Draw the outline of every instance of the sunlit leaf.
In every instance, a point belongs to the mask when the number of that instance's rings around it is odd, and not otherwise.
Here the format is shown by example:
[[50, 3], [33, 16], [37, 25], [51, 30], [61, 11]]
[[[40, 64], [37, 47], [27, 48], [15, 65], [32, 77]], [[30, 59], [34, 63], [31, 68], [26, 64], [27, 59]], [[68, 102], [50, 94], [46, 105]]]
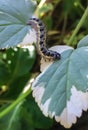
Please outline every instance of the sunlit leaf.
[[15, 1], [11, 0], [1, 0], [0, 3], [0, 48], [7, 48], [15, 46], [21, 42], [29, 31], [29, 26], [27, 24], [29, 20], [32, 16], [35, 8], [35, 2], [34, 2], [30, 0], [13, 0]]
[[69, 128], [77, 121], [77, 117], [80, 117], [82, 114], [82, 110], [86, 111], [88, 108], [88, 66], [88, 47], [80, 47], [82, 48], [78, 48], [75, 50], [74, 51], [70, 49], [71, 50], [64, 51], [61, 55], [61, 60], [59, 60], [55, 62], [49, 67], [45, 70], [38, 76], [33, 84], [32, 88], [33, 90], [33, 95], [40, 108], [46, 117], [47, 116], [48, 116], [52, 118], [54, 117], [56, 121], [61, 123], [64, 127]]

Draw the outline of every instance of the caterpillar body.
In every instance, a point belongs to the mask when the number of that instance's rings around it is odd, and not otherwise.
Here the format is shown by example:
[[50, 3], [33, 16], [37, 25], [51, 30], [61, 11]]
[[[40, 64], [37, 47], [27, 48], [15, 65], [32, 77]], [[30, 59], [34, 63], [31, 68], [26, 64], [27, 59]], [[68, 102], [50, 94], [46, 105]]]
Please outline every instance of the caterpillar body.
[[40, 19], [36, 18], [31, 18], [29, 21], [28, 25], [32, 25], [30, 26], [35, 29], [37, 37], [37, 42], [36, 47], [38, 51], [40, 54], [41, 55], [46, 59], [50, 59], [54, 60], [62, 58], [61, 57], [61, 56], [58, 52], [50, 50], [46, 48], [46, 28], [44, 24]]

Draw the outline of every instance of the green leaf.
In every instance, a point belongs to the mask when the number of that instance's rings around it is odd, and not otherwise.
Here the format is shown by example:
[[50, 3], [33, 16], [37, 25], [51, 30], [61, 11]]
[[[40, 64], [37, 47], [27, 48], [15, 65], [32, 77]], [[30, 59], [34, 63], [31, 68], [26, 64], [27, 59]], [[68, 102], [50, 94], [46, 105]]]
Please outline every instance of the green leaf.
[[[21, 104], [19, 104], [13, 109], [15, 110], [10, 111], [10, 113], [6, 115], [6, 116], [1, 119], [0, 120], [0, 129], [3, 130], [21, 130], [20, 116], [20, 112], [22, 110], [20, 108]], [[7, 105], [5, 105], [4, 108], [4, 110], [6, 106], [7, 108]]]
[[[11, 111], [7, 114], [1, 119], [0, 120], [0, 129], [3, 130], [25, 130], [23, 129], [30, 130], [34, 130], [34, 128], [48, 128], [52, 126], [53, 121], [44, 117], [42, 113], [39, 109], [37, 105], [34, 101], [32, 96], [31, 95], [26, 99], [24, 100], [20, 103]], [[0, 108], [0, 112], [4, 111], [2, 110], [5, 109], [7, 107], [8, 109], [8, 104]]]
[[6, 61], [7, 59], [6, 63], [8, 66], [10, 70], [11, 76], [15, 76], [13, 77], [16, 78], [23, 75], [27, 74], [31, 69], [34, 63], [35, 59], [35, 50], [30, 50], [23, 48], [25, 49], [21, 48], [15, 48], [13, 49], [8, 49], [5, 54], [6, 54]]
[[[0, 64], [4, 64], [2, 66], [2, 70], [0, 71], [0, 75], [1, 74], [5, 75], [4, 71], [5, 71], [4, 65], [5, 67], [6, 65], [6, 69], [8, 69], [8, 74], [9, 72], [10, 77], [9, 77], [6, 75], [8, 77], [8, 80], [13, 80], [26, 74], [29, 73], [32, 68], [33, 65], [35, 60], [35, 50], [31, 50], [20, 48], [16, 48], [12, 49], [9, 49], [4, 52], [2, 52], [2, 58], [1, 56], [3, 63]], [[9, 79], [10, 78], [11, 76], [11, 79]]]
[[[1, 119], [0, 120], [0, 129], [3, 130], [25, 130], [23, 129], [30, 130], [28, 129], [33, 130], [35, 129], [29, 125], [31, 124], [25, 123], [22, 119], [22, 115], [23, 113], [22, 108], [22, 104], [25, 102], [23, 101], [20, 103], [11, 111]], [[4, 106], [0, 109], [1, 111], [7, 107], [7, 105]]]
[[15, 1], [9, 0], [4, 0], [0, 1], [0, 48], [7, 48], [15, 46], [21, 42], [29, 31], [29, 26], [28, 28], [27, 24], [29, 20], [32, 16], [35, 8], [35, 3], [31, 0], [13, 0]]
[[3, 85], [4, 82], [6, 85], [6, 81], [7, 82], [10, 75], [9, 74], [8, 68], [2, 60], [0, 60], [0, 88], [2, 84]]
[[33, 95], [40, 108], [46, 117], [47, 116], [48, 116], [52, 118], [54, 117], [56, 121], [61, 123], [64, 127], [69, 128], [71, 127], [73, 123], [76, 123], [77, 119], [77, 117], [80, 117], [82, 113], [82, 110], [86, 111], [88, 108], [88, 66], [88, 47], [80, 47], [82, 48], [77, 48], [77, 49], [73, 51], [73, 50], [64, 51], [61, 55], [61, 60], [56, 61], [49, 67], [45, 70], [38, 76], [33, 84], [32, 88], [33, 90]]
[[80, 47], [88, 46], [88, 35], [87, 35], [81, 40], [80, 40], [77, 47], [79, 48]]
[[[11, 99], [10, 100], [16, 99], [23, 90], [24, 87], [30, 79], [31, 78], [31, 74], [29, 73], [27, 74], [22, 76], [15, 79], [9, 80], [8, 78], [8, 81], [6, 85], [7, 91], [6, 89], [6, 93], [5, 91], [1, 96], [0, 94], [0, 99], [3, 100]], [[8, 88], [9, 86], [9, 90]], [[2, 87], [3, 87], [3, 86], [2, 85]]]
[[0, 77], [1, 75], [0, 80], [1, 81], [0, 84], [1, 85], [6, 85], [8, 89], [9, 90], [3, 93], [5, 94], [1, 95], [0, 94], [1, 99], [2, 97], [5, 98], [16, 98], [22, 90], [25, 85], [30, 78], [31, 74], [31, 72], [30, 72], [32, 68], [35, 61], [35, 50], [19, 48], [15, 48], [13, 49], [9, 49], [2, 53], [2, 57], [1, 57], [3, 62], [2, 66], [0, 68], [1, 72], [0, 70]]
[[37, 128], [42, 128], [46, 129], [51, 127], [53, 123], [53, 120], [50, 119], [45, 117], [44, 116], [40, 110], [37, 105], [34, 101], [32, 96], [30, 95], [24, 103], [23, 106], [22, 111], [23, 115], [22, 113], [22, 119], [25, 123], [26, 121], [26, 125], [28, 123], [30, 126], [39, 129]]
[[[71, 12], [74, 8], [74, 13], [73, 11], [72, 16], [74, 16], [76, 8], [77, 8], [79, 9], [76, 11], [79, 11], [80, 9], [78, 7], [79, 3], [79, 0], [70, 0], [72, 1], [67, 0], [63, 2], [62, 7], [64, 12], [67, 13], [71, 13]], [[78, 12], [75, 13], [77, 14]], [[80, 11], [80, 12], [81, 12], [82, 11]]]

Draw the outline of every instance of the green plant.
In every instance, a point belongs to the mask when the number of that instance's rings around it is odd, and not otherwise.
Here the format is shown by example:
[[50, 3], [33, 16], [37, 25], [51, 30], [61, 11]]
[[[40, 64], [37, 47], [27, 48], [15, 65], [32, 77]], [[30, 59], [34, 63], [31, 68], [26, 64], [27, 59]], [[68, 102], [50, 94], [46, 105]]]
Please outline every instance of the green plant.
[[[15, 1], [7, 0], [2, 0], [0, 3], [0, 48], [3, 49], [0, 53], [0, 89], [1, 87], [0, 96], [0, 102], [1, 106], [0, 111], [0, 129], [5, 130], [16, 130], [29, 129], [33, 130], [36, 128], [42, 128], [47, 129], [52, 126], [52, 120], [45, 118], [39, 110], [39, 109], [34, 102], [31, 93], [31, 85], [30, 81], [32, 77], [32, 71], [33, 67], [36, 57], [35, 49], [30, 49], [29, 45], [29, 49], [17, 48], [16, 46], [22, 42], [24, 38], [29, 32], [31, 28], [27, 23], [34, 13], [36, 5], [35, 5], [34, 1], [30, 0], [26, 1], [27, 0], [13, 0]], [[46, 116], [50, 116], [51, 118], [55, 117], [56, 121], [61, 123], [63, 126], [68, 128], [72, 126], [72, 123], [76, 123], [76, 117], [80, 117], [82, 113], [82, 110], [88, 110], [88, 105], [87, 101], [88, 97], [88, 71], [87, 66], [88, 60], [88, 35], [78, 42], [76, 50], [72, 48], [66, 50], [61, 53], [61, 60], [56, 61], [47, 68], [37, 77], [32, 86], [34, 96], [40, 108]], [[68, 45], [75, 45], [71, 43], [73, 42], [79, 30], [85, 22], [88, 15], [88, 6], [85, 10], [83, 15], [77, 26], [74, 30], [70, 38], [67, 42]], [[36, 14], [41, 14], [42, 11], [45, 11], [45, 15], [49, 10], [53, 10], [54, 6], [49, 3], [49, 8], [46, 7], [40, 10], [37, 8]], [[64, 8], [68, 13], [64, 12], [65, 18], [67, 17], [72, 7], [73, 2], [69, 4], [71, 8], [68, 9], [68, 4], [66, 5], [63, 4]], [[49, 14], [46, 21], [51, 21]], [[52, 25], [52, 21], [48, 27], [50, 29]], [[15, 47], [13, 49], [6, 49], [11, 47]], [[38, 16], [43, 17], [43, 14]], [[67, 4], [69, 1], [67, 0]], [[77, 2], [80, 3], [80, 1]]]

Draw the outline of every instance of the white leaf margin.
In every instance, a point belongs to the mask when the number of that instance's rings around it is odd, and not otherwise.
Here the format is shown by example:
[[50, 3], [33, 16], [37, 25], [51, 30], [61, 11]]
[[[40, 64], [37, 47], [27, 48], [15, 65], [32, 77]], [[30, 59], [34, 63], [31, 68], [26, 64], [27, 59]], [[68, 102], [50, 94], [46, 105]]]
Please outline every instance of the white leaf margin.
[[73, 125], [71, 124], [75, 124], [77, 121], [77, 117], [81, 117], [82, 113], [82, 110], [87, 111], [88, 107], [88, 91], [84, 92], [80, 91], [75, 88], [77, 87], [73, 85], [71, 89], [71, 96], [69, 101], [67, 101], [66, 106], [62, 112], [59, 116], [54, 114], [56, 113], [53, 110], [53, 113], [49, 111], [49, 106], [51, 99], [52, 98], [47, 99], [45, 103], [43, 105], [41, 102], [45, 89], [44, 87], [44, 83], [39, 84], [41, 85], [35, 87], [35, 88], [32, 87], [33, 92], [33, 96], [35, 99], [35, 100], [38, 104], [38, 105], [45, 116], [48, 117], [48, 115], [51, 119], [52, 118], [54, 117], [57, 122], [61, 122], [59, 123], [65, 127], [65, 128], [69, 128]]
[[67, 101], [67, 105], [65, 109], [64, 107], [64, 109], [60, 116], [55, 116], [55, 119], [56, 121], [61, 123], [61, 126], [62, 124], [65, 128], [69, 128], [73, 125], [71, 124], [75, 124], [77, 121], [77, 117], [81, 117], [82, 113], [82, 110], [87, 111], [88, 107], [88, 92], [85, 92], [85, 93], [81, 91], [79, 91], [75, 88], [77, 87], [73, 85], [71, 89], [71, 94], [72, 94], [69, 101]]
[[[34, 87], [33, 86], [35, 86], [34, 83], [35, 85], [38, 79], [36, 80], [35, 80], [32, 86], [33, 93], [33, 98], [34, 96], [35, 100], [38, 104], [38, 105], [45, 116], [48, 117], [53, 118], [53, 116], [58, 123], [59, 121], [61, 125], [62, 125], [66, 128], [70, 128], [71, 126], [77, 122], [77, 118], [81, 117], [82, 113], [82, 111], [87, 111], [88, 107], [88, 91], [84, 92], [77, 90], [77, 87], [74, 85], [72, 86], [71, 91], [71, 95], [69, 101], [67, 101], [66, 106], [60, 115], [55, 115], [55, 114], [54, 110], [53, 113], [49, 111], [49, 106], [51, 99], [52, 98], [47, 99], [45, 103], [43, 105], [41, 102], [43, 95], [45, 91], [44, 84], [46, 83], [40, 83], [39, 86]], [[41, 62], [41, 69], [42, 73], [41, 73], [42, 75], [45, 71], [53, 62], [51, 61], [46, 62], [42, 57]], [[69, 49], [73, 49], [72, 47], [66, 46], [55, 46], [49, 49], [54, 50], [60, 53]], [[38, 78], [40, 77], [39, 75]]]

